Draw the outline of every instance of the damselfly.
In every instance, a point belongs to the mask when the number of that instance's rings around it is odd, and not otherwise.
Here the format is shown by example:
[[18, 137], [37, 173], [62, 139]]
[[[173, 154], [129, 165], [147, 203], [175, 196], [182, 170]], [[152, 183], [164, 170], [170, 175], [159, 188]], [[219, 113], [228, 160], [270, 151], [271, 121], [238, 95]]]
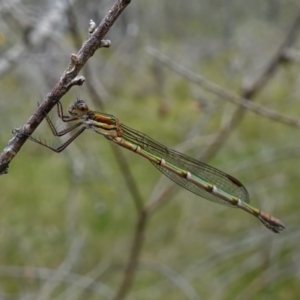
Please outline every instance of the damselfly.
[[79, 122], [63, 130], [58, 131], [47, 114], [46, 119], [54, 136], [62, 136], [75, 129], [80, 128], [75, 134], [60, 146], [56, 148], [48, 145], [30, 136], [29, 139], [56, 152], [61, 152], [82, 133], [87, 129], [93, 130], [97, 133], [102, 135], [109, 140], [147, 159], [164, 174], [176, 183], [186, 189], [210, 201], [229, 206], [239, 208], [249, 213], [257, 218], [269, 229], [276, 233], [281, 231], [286, 228], [281, 221], [249, 204], [249, 194], [245, 187], [235, 178], [202, 162], [168, 148], [149, 137], [121, 123], [119, 119], [110, 114], [102, 113], [91, 110], [83, 100], [77, 99], [75, 103], [68, 109], [68, 115], [64, 114], [62, 105], [59, 101], [57, 105], [58, 116], [65, 122], [79, 120]]

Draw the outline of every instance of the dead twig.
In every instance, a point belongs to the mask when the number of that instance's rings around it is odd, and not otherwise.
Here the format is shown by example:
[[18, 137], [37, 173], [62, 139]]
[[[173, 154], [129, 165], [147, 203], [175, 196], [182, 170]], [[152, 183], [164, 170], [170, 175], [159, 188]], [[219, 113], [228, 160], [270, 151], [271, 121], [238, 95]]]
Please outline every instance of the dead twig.
[[38, 108], [36, 112], [32, 115], [24, 125], [14, 132], [14, 135], [0, 155], [0, 174], [7, 174], [9, 164], [21, 148], [27, 139], [26, 135], [22, 134], [22, 131], [28, 135], [31, 135], [41, 122], [44, 119], [45, 113], [49, 113], [50, 111], [55, 105], [70, 88], [75, 85], [81, 85], [84, 81], [84, 77], [76, 77], [87, 61], [100, 47], [107, 46], [107, 43], [103, 43], [102, 40], [110, 28], [122, 12], [130, 2], [130, 0], [117, 0], [99, 25], [85, 42], [77, 54], [72, 54], [69, 65], [62, 75], [59, 81], [55, 85]]
[[[283, 115], [276, 111], [258, 104], [252, 102], [248, 99], [233, 92], [225, 89], [210, 81], [198, 74], [196, 74], [182, 66], [176, 63], [167, 56], [152, 48], [148, 48], [148, 53], [152, 55], [162, 63], [170, 68], [183, 77], [194, 83], [199, 85], [208, 91], [213, 93], [222, 99], [230, 102], [241, 107], [246, 109], [259, 115], [280, 123], [293, 127], [300, 128], [300, 119], [298, 119]], [[253, 88], [250, 90], [246, 89], [245, 94], [249, 94], [253, 95], [256, 93]]]
[[135, 227], [135, 232], [128, 261], [125, 270], [123, 278], [120, 286], [113, 300], [123, 300], [126, 296], [131, 288], [135, 275], [138, 264], [138, 260], [142, 247], [144, 239], [144, 235], [148, 218], [149, 216], [146, 210], [142, 210], [139, 215], [138, 221]]
[[[295, 127], [300, 128], [300, 120], [288, 117], [269, 109], [249, 101], [262, 89], [262, 88], [274, 74], [281, 62], [286, 61], [286, 52], [292, 45], [295, 41], [300, 25], [300, 11], [299, 11], [291, 27], [280, 46], [275, 54], [266, 65], [266, 66], [259, 76], [244, 88], [240, 96], [228, 91], [209, 81], [203, 77], [188, 70], [174, 62], [172, 60], [155, 49], [148, 47], [147, 51], [162, 63], [184, 77], [218, 96], [239, 106], [232, 116], [228, 123], [219, 131], [215, 138], [198, 159], [202, 161], [206, 161], [213, 157], [226, 141], [230, 134], [242, 119], [246, 108], [247, 110], [252, 111], [260, 115], [284, 124]], [[150, 212], [158, 208], [167, 201], [173, 195], [177, 188], [174, 183], [163, 191], [147, 205], [147, 211]]]
[[[120, 168], [122, 175], [134, 202], [138, 214], [141, 210], [143, 205], [143, 200], [141, 194], [135, 181], [133, 177], [128, 163], [123, 153], [119, 148], [114, 145], [110, 145], [116, 160]], [[86, 84], [87, 90], [91, 99], [94, 104], [100, 107], [102, 111], [105, 111], [105, 103], [103, 95], [108, 93], [104, 91], [104, 88], [97, 88], [98, 85], [102, 86], [100, 82], [95, 83], [95, 76], [92, 75], [91, 67], [87, 64], [83, 70], [86, 80]], [[80, 32], [76, 16], [71, 5], [67, 15], [68, 17], [70, 30], [72, 37], [73, 42], [75, 46], [81, 45]], [[93, 20], [90, 20], [89, 27], [89, 33], [92, 34], [95, 29], [95, 24]]]

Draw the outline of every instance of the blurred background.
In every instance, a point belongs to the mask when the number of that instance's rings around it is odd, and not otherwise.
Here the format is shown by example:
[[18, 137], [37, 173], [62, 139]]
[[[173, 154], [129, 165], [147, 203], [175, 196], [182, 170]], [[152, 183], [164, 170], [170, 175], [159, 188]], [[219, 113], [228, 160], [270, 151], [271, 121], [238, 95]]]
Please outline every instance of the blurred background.
[[[124, 149], [116, 152], [117, 147], [93, 132], [86, 132], [62, 153], [58, 154], [28, 141], [10, 165], [9, 174], [1, 177], [0, 220], [0, 299], [111, 299], [120, 288], [131, 249], [137, 223], [136, 197], [146, 204], [158, 203], [157, 209], [150, 215], [143, 233], [144, 237], [133, 284], [127, 296], [134, 299], [298, 299], [300, 266], [299, 250], [300, 172], [299, 129], [238, 108], [224, 99], [185, 78], [172, 69], [172, 63], [176, 63], [222, 87], [283, 115], [299, 119], [300, 104], [299, 47], [299, 24], [280, 59], [272, 61], [299, 16], [299, 2], [290, 0], [216, 1], [141, 0], [132, 1], [105, 37], [113, 42], [110, 48], [98, 50], [81, 72], [86, 78], [84, 86], [72, 88], [62, 101], [66, 109], [78, 97], [84, 99], [92, 109], [113, 114], [125, 124], [150, 136], [168, 147], [200, 159], [240, 180], [248, 189], [253, 205], [281, 219], [288, 228], [279, 236], [266, 229], [259, 221], [242, 211], [211, 203], [181, 188], [174, 189], [172, 182], [163, 176], [146, 160]], [[12, 136], [12, 129], [25, 123], [68, 66], [71, 53], [77, 53], [88, 34], [88, 25], [90, 18], [99, 24], [115, 1], [98, 1], [0, 0], [0, 141], [2, 150]], [[54, 137], [44, 123], [33, 135], [51, 145], [58, 145], [63, 141]], [[274, 66], [266, 81], [253, 91], [253, 84], [270, 64]], [[170, 58], [168, 67], [160, 61], [160, 53]], [[66, 126], [57, 121], [59, 128]], [[51, 118], [56, 121], [55, 111]]]

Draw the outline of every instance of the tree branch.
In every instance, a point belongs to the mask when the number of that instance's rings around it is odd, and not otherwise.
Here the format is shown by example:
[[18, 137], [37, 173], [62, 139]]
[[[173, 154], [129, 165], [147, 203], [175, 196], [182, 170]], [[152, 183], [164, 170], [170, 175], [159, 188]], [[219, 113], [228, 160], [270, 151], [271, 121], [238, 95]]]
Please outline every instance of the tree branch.
[[31, 135], [44, 118], [45, 114], [49, 112], [55, 105], [68, 91], [73, 85], [79, 85], [83, 83], [84, 79], [83, 77], [76, 77], [87, 61], [103, 44], [102, 41], [103, 38], [122, 12], [130, 2], [130, 0], [117, 0], [106, 15], [100, 24], [93, 32], [88, 39], [84, 42], [82, 47], [77, 54], [72, 54], [70, 63], [58, 82], [55, 85], [51, 91], [45, 98], [37, 110], [22, 127], [15, 131], [14, 137], [10, 140], [5, 148], [0, 155], [0, 174], [4, 174], [8, 173], [8, 168], [9, 164], [21, 148], [27, 139], [26, 135], [21, 134], [21, 132]]
[[262, 75], [261, 80], [257, 80], [255, 84], [253, 84], [251, 89], [249, 88], [246, 89], [242, 96], [240, 96], [233, 92], [225, 89], [212, 82], [208, 80], [202, 76], [194, 73], [173, 61], [168, 57], [161, 53], [155, 49], [149, 47], [147, 50], [149, 54], [153, 56], [157, 59], [162, 63], [170, 68], [177, 73], [191, 82], [195, 83], [202, 87], [208, 91], [213, 93], [222, 99], [230, 102], [237, 105], [241, 108], [248, 110], [266, 118], [270, 119], [276, 122], [282, 123], [289, 126], [300, 128], [300, 119], [289, 117], [267, 107], [254, 103], [243, 95], [252, 95], [252, 97], [258, 92], [257, 88], [260, 86], [261, 82], [266, 80], [265, 77], [267, 75]]
[[123, 300], [126, 296], [130, 290], [132, 285], [138, 264], [138, 261], [143, 244], [145, 231], [147, 222], [149, 216], [146, 210], [140, 212], [137, 224], [136, 223], [134, 237], [131, 248], [130, 254], [124, 274], [120, 287], [115, 296], [112, 300]]

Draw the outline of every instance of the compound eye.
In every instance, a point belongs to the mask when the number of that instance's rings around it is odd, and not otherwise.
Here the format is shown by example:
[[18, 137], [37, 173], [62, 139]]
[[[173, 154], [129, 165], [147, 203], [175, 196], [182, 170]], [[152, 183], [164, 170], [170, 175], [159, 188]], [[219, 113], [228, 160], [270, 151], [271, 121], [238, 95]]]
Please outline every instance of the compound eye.
[[79, 104], [77, 107], [77, 110], [82, 113], [86, 113], [88, 110], [88, 108], [86, 104], [85, 103], [81, 103], [83, 104]]

